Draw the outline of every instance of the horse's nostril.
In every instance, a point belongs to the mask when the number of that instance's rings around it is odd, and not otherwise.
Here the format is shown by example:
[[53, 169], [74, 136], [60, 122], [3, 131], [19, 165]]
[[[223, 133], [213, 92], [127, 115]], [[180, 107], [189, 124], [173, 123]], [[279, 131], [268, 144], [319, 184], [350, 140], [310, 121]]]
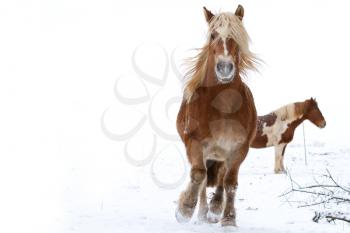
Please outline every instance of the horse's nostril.
[[218, 62], [220, 63], [217, 63], [217, 70], [220, 71], [223, 69], [223, 65], [222, 62]]
[[227, 76], [228, 75], [232, 72], [233, 68], [233, 64], [230, 62], [220, 61], [222, 62], [218, 62], [217, 66], [217, 70], [223, 75]]
[[233, 68], [233, 64], [231, 63], [229, 63], [228, 66], [228, 70], [231, 72]]

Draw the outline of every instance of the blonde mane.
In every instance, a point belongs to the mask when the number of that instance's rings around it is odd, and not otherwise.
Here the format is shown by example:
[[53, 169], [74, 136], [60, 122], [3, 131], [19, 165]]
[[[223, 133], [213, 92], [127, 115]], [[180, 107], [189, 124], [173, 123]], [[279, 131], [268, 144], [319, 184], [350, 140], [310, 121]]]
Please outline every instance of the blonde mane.
[[208, 39], [207, 43], [200, 49], [198, 54], [194, 57], [190, 59], [188, 59], [187, 63], [189, 67], [188, 71], [185, 76], [184, 98], [189, 101], [191, 97], [196, 90], [200, 85], [205, 77], [205, 74], [207, 70], [207, 65], [210, 43], [210, 35], [215, 32], [220, 34], [219, 35], [224, 38], [230, 38], [234, 40], [237, 44], [239, 48], [240, 63], [238, 69], [241, 74], [245, 75], [248, 69], [256, 70], [256, 65], [258, 60], [254, 54], [250, 52], [249, 47], [250, 39], [244, 27], [242, 22], [239, 17], [232, 13], [227, 12], [218, 14], [212, 18], [209, 24]]

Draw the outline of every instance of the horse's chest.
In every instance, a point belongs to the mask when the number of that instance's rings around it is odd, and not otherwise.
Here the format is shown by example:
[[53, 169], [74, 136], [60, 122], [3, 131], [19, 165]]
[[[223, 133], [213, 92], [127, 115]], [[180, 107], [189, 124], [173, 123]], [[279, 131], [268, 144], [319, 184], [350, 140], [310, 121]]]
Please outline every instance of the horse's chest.
[[266, 126], [266, 124], [263, 128], [263, 135], [266, 135], [268, 140], [266, 146], [272, 146], [277, 145], [281, 142], [284, 137], [283, 137], [288, 130], [290, 122], [286, 121], [277, 120], [274, 124], [270, 126]]
[[243, 101], [242, 96], [237, 90], [231, 89], [226, 89], [216, 93], [212, 96], [210, 101], [208, 101], [210, 105], [209, 109], [211, 109], [208, 111], [213, 111], [218, 112], [222, 114], [230, 114], [235, 113], [241, 110], [242, 104]]
[[227, 119], [222, 119], [209, 122], [209, 126], [210, 136], [203, 140], [203, 151], [205, 159], [223, 160], [227, 159], [227, 157], [232, 155], [232, 153], [240, 148], [245, 141], [247, 137], [247, 133], [243, 126], [237, 120]]

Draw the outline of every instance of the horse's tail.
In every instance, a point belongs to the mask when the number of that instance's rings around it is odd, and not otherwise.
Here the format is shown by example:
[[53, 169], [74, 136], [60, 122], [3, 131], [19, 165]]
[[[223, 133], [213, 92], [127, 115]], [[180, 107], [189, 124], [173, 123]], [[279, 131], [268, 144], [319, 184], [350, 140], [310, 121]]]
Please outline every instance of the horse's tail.
[[210, 187], [216, 186], [219, 181], [220, 178], [222, 179], [222, 177], [217, 176], [219, 175], [219, 171], [222, 166], [223, 166], [223, 162], [212, 160], [208, 160], [206, 161], [207, 173], [207, 186]]

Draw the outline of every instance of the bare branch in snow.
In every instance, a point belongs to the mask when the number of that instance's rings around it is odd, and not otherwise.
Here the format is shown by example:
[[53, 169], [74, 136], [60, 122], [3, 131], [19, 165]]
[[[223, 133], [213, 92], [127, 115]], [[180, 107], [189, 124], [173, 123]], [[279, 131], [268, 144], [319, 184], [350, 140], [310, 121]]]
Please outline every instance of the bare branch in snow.
[[[308, 185], [301, 185], [294, 181], [289, 172], [288, 172], [291, 185], [291, 189], [279, 196], [284, 197], [289, 204], [294, 203], [299, 203], [298, 208], [303, 208], [307, 207], [309, 208], [318, 206], [318, 208], [323, 207], [326, 211], [316, 211], [312, 221], [317, 222], [323, 218], [329, 222], [342, 221], [350, 223], [350, 188], [345, 186], [338, 183], [327, 169], [327, 174], [321, 176], [326, 180], [320, 183], [318, 179], [314, 178], [314, 184]], [[298, 199], [295, 200], [295, 194], [299, 194]], [[304, 198], [299, 198], [301, 194]], [[291, 200], [292, 195], [294, 199]]]

